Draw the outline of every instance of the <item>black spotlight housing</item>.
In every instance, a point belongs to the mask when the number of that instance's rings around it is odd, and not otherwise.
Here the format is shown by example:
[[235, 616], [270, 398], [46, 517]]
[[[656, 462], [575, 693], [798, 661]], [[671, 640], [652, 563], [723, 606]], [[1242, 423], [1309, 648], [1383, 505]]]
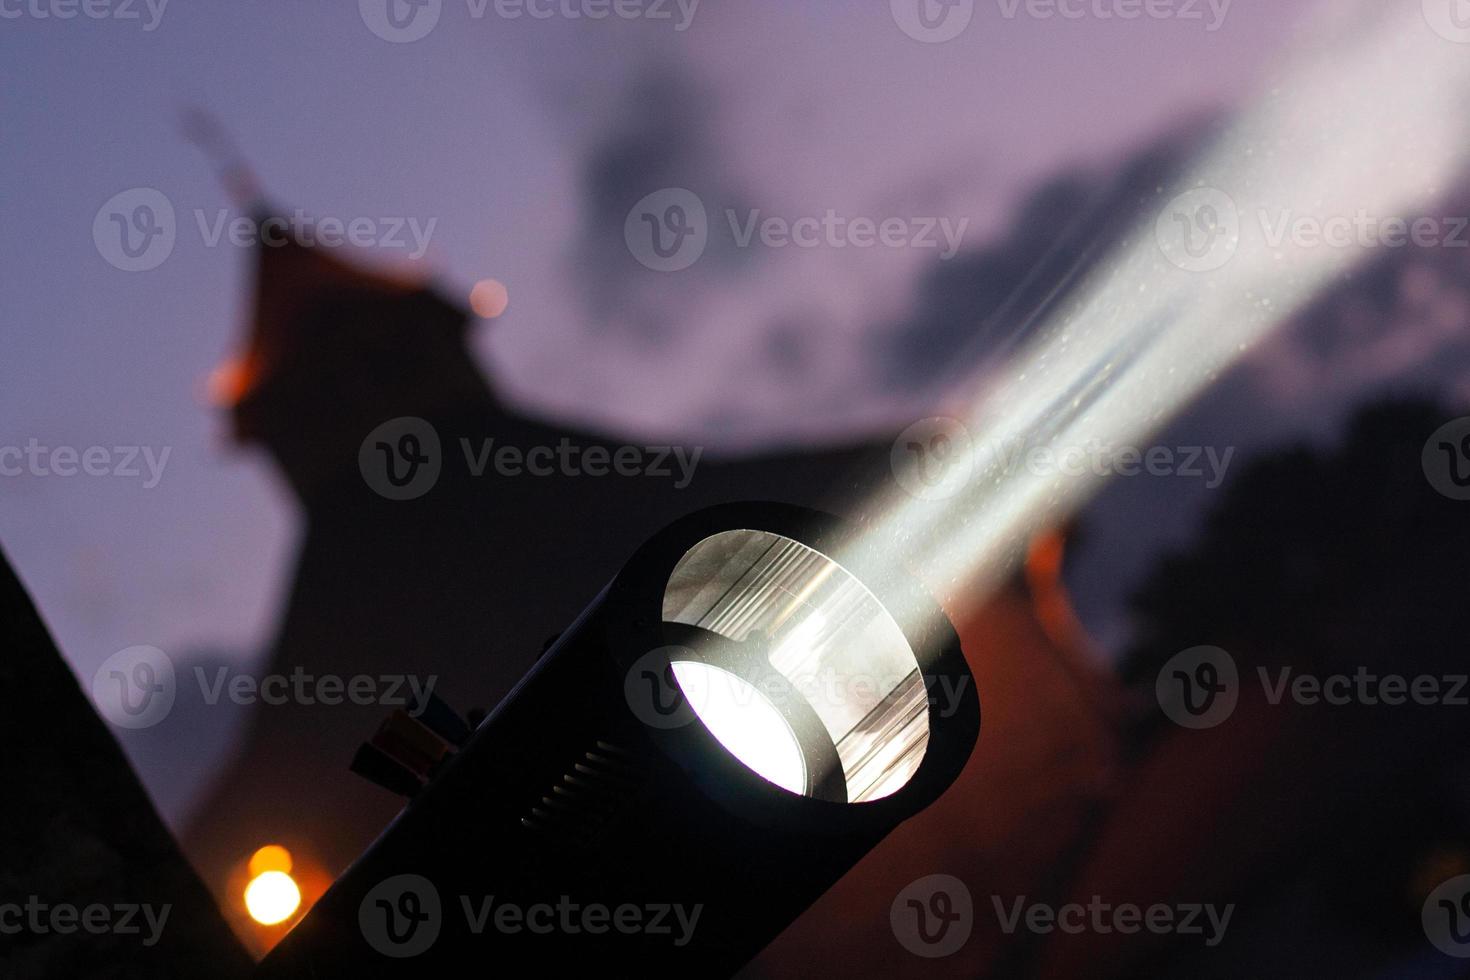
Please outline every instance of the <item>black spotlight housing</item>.
[[595, 966], [616, 976], [725, 976], [745, 964], [897, 825], [934, 801], [959, 775], [979, 736], [980, 704], [956, 634], [936, 603], [901, 568], [865, 569], [863, 582], [831, 558], [851, 542], [848, 529], [829, 516], [784, 504], [733, 504], [704, 510], [677, 521], [650, 539], [506, 698], [432, 775], [388, 829], [338, 880], [262, 963], [262, 975], [289, 977], [430, 976], [501, 955], [545, 969]]

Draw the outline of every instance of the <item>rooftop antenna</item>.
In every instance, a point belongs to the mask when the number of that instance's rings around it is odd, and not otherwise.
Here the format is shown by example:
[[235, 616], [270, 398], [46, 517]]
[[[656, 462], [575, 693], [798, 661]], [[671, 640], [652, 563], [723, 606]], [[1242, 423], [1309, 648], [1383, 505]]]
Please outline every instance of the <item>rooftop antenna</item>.
[[239, 207], [253, 209], [259, 207], [264, 199], [259, 182], [237, 145], [214, 114], [203, 108], [189, 107], [182, 113], [181, 126], [184, 136], [204, 153], [215, 170], [218, 178], [229, 196]]

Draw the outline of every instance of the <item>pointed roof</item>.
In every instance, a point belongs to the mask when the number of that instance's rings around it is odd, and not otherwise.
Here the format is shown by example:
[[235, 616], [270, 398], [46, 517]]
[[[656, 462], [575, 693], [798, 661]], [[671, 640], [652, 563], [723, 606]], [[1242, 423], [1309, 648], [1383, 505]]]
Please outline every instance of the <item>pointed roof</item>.
[[[303, 318], [334, 299], [402, 299], [414, 294], [428, 294], [466, 329], [470, 314], [434, 292], [422, 276], [410, 271], [372, 271], [346, 260], [347, 249], [304, 245], [295, 235], [289, 234], [275, 243], [257, 242], [254, 248], [256, 262], [252, 306], [242, 351], [215, 370], [210, 379], [210, 393], [217, 406], [235, 410], [285, 366], [317, 345], [317, 339], [298, 328]], [[261, 202], [250, 207], [252, 221], [259, 227], [272, 220], [283, 221], [282, 210]]]
[[370, 430], [388, 419], [410, 415], [429, 417], [495, 401], [466, 344], [471, 314], [430, 285], [421, 274], [370, 269], [353, 260], [354, 250], [346, 246], [327, 247], [303, 241], [281, 210], [258, 204], [249, 209], [259, 229], [274, 218], [270, 231], [255, 242], [255, 282], [244, 338], [237, 354], [210, 375], [211, 400], [230, 411], [235, 441], [268, 445], [304, 500], [340, 464]]

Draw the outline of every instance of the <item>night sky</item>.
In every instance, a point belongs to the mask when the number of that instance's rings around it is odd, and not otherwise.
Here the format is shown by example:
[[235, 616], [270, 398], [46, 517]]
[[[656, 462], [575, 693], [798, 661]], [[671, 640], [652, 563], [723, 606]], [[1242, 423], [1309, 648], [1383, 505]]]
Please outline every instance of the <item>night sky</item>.
[[[980, 0], [964, 33], [941, 45], [906, 37], [883, 0], [701, 2], [684, 31], [677, 3], [666, 20], [506, 19], [465, 0], [444, 0], [436, 28], [411, 44], [376, 37], [356, 2], [176, 0], [156, 9], [132, 19], [44, 18], [13, 2], [0, 25], [0, 150], [5, 226], [0, 238], [0, 446], [142, 447], [168, 456], [160, 478], [19, 475], [0, 477], [0, 538], [80, 677], [127, 645], [214, 651], [250, 663], [268, 641], [286, 582], [299, 518], [265, 457], [233, 450], [204, 394], [209, 373], [233, 351], [246, 310], [249, 250], [209, 238], [223, 208], [238, 216], [203, 155], [180, 135], [181, 111], [204, 106], [231, 132], [271, 196], [289, 211], [429, 230], [421, 267], [460, 300], [484, 276], [508, 284], [509, 312], [477, 329], [477, 352], [497, 387], [523, 406], [623, 434], [677, 436], [727, 451], [904, 428], [938, 395], [933, 352], [964, 337], [916, 330], [938, 265], [1048, 237], [1038, 190], [1099, 183], [1146, 149], [1187, 142], [1192, 128], [1259, 90], [1276, 54], [1314, 42], [1291, 28], [1305, 1], [1236, 0], [1216, 27], [1207, 4], [1201, 20], [1007, 17], [1008, 1]], [[1394, 385], [1463, 392], [1461, 363], [1442, 355], [1459, 344], [1465, 296], [1457, 291], [1420, 317], [1381, 316], [1352, 337], [1293, 335], [1264, 346], [1168, 438], [1262, 448], [1303, 433], [1327, 439], [1351, 402]], [[1191, 491], [1153, 521], [1145, 489], [1119, 485], [1096, 503], [1078, 583], [1089, 619], [1110, 646], [1127, 637], [1119, 597], [1161, 543], [1184, 538], [1205, 495]], [[922, 215], [968, 220], [958, 255], [944, 260], [931, 248], [728, 249], [725, 209], [786, 217]], [[689, 275], [656, 282], [621, 250], [625, 195], [672, 186], [693, 188], [710, 208], [721, 237]], [[94, 221], [108, 199], [135, 187], [159, 190], [175, 211], [173, 251], [154, 269], [132, 273], [111, 265], [94, 241]], [[1435, 283], [1399, 265], [1384, 284], [1389, 310]], [[413, 262], [414, 237], [404, 230], [404, 247], [370, 246], [360, 259], [391, 267]]]

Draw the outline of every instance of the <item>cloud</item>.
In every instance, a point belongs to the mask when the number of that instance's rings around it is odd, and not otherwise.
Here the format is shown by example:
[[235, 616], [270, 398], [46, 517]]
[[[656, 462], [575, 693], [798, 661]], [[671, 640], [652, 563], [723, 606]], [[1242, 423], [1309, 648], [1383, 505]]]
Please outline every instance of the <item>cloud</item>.
[[713, 89], [676, 62], [662, 62], [642, 69], [617, 97], [614, 120], [593, 143], [581, 168], [581, 220], [573, 252], [575, 276], [582, 288], [590, 324], [600, 330], [616, 330], [643, 342], [666, 340], [677, 328], [677, 297], [704, 286], [708, 274], [727, 268], [731, 257], [722, 238], [715, 234], [699, 265], [680, 276], [664, 275], [639, 266], [624, 237], [625, 222], [634, 206], [647, 195], [669, 188], [685, 188], [705, 202], [733, 202], [743, 198], [722, 158], [717, 121], [719, 101]]
[[929, 389], [970, 373], [1001, 355], [1066, 300], [1073, 285], [1127, 233], [1147, 207], [1154, 206], [1156, 188], [1167, 183], [1207, 134], [1211, 119], [1200, 119], [1166, 135], [1110, 173], [1079, 170], [1050, 177], [1021, 203], [1008, 229], [990, 244], [928, 269], [914, 295], [912, 309], [879, 330], [876, 358], [882, 384], [902, 390]]

